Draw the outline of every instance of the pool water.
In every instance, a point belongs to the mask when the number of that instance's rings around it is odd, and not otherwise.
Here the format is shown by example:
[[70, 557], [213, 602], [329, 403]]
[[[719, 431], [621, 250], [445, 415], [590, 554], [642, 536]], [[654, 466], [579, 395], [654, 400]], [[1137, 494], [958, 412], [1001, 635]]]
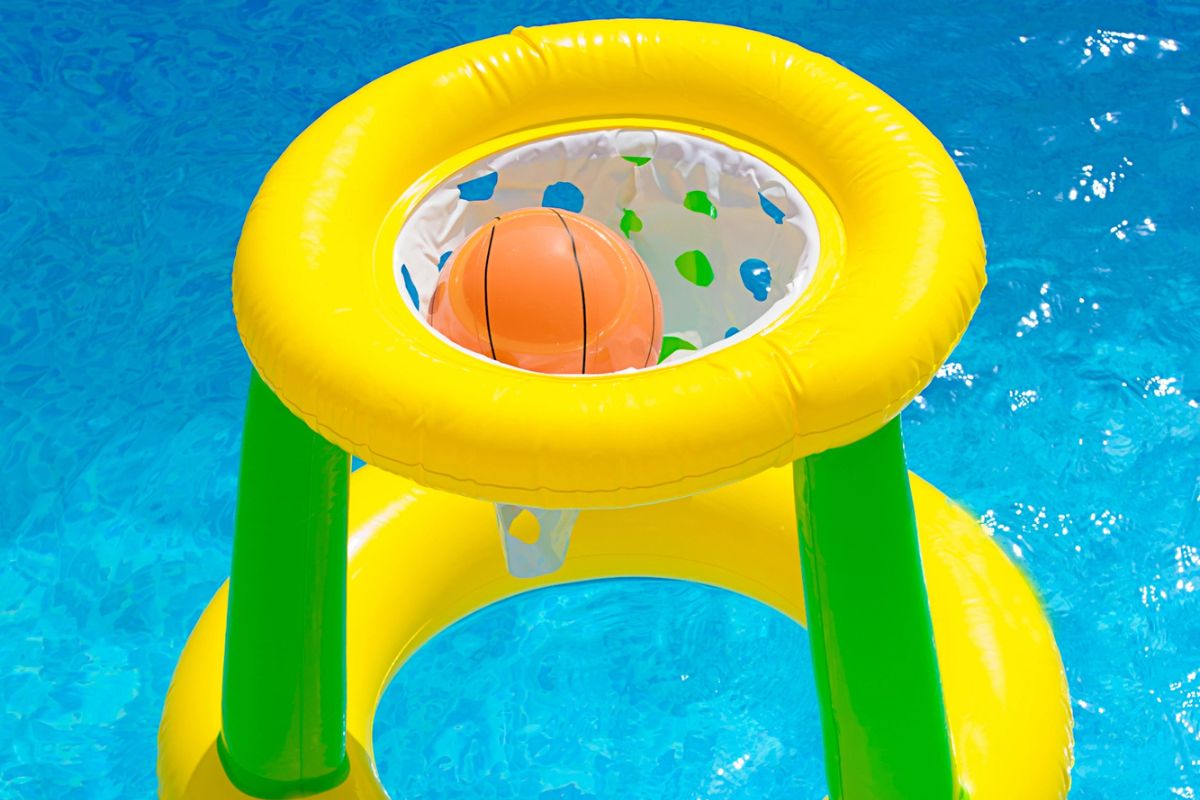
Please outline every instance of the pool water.
[[817, 706], [807, 636], [793, 621], [761, 604], [730, 592], [676, 581], [641, 579], [600, 581], [535, 592], [482, 610], [422, 647], [393, 680], [377, 713], [376, 738], [379, 773], [395, 799], [419, 800], [642, 798], [649, 800], [709, 798], [824, 798], [826, 793]]
[[[901, 100], [943, 140], [972, 188], [988, 242], [990, 285], [966, 338], [904, 418], [911, 466], [976, 512], [1042, 590], [1067, 667], [1077, 724], [1073, 800], [1192, 799], [1200, 788], [1200, 239], [1195, 173], [1200, 157], [1200, 5], [1180, 2], [979, 3], [795, 2], [516, 2], [151, 4], [8, 0], [0, 11], [0, 417], [0, 797], [9, 798], [148, 798], [154, 795], [155, 728], [173, 667], [192, 624], [228, 570], [240, 430], [249, 370], [230, 315], [229, 269], [241, 221], [265, 170], [293, 136], [329, 105], [370, 79], [422, 55], [520, 25], [592, 16], [667, 16], [735, 23], [781, 35], [836, 58]], [[517, 599], [477, 613], [420, 650], [385, 695], [376, 732], [381, 774], [398, 798], [820, 798], [823, 786], [804, 633], [771, 610], [715, 590], [663, 581], [596, 583]]]

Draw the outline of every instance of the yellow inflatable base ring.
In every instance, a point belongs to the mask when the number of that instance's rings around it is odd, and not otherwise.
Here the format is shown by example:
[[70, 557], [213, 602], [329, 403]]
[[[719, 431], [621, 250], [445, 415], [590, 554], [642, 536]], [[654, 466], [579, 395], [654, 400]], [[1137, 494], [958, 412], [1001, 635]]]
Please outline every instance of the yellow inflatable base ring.
[[[803, 598], [790, 469], [774, 469], [722, 489], [662, 504], [581, 513], [564, 568], [537, 580], [518, 580], [507, 573], [491, 504], [426, 488], [367, 465], [351, 476], [347, 651], [348, 667], [347, 745], [351, 766], [349, 780], [319, 799], [387, 798], [373, 767], [371, 731], [375, 708], [391, 676], [420, 645], [459, 619], [488, 604], [538, 587], [616, 576], [664, 577], [710, 584], [758, 599], [804, 624]], [[1066, 796], [1072, 755], [1071, 714], [1063, 667], [1048, 622], [1030, 584], [973, 518], [915, 475], [912, 487], [957, 775], [970, 800], [1060, 800]], [[222, 800], [248, 797], [230, 785], [217, 759], [226, 601], [224, 585], [204, 612], [185, 646], [167, 697], [159, 737], [160, 797], [166, 800]]]

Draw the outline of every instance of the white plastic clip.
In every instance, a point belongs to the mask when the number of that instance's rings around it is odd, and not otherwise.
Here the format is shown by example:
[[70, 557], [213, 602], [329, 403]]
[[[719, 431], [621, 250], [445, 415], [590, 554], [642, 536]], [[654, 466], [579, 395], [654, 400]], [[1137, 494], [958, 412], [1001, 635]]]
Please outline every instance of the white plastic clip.
[[[571, 533], [579, 514], [578, 509], [556, 510], [541, 509], [498, 503], [496, 510], [508, 571], [516, 578], [534, 578], [557, 571], [564, 563]], [[513, 534], [513, 525], [523, 513], [530, 515], [536, 524], [536, 537], [527, 543]]]

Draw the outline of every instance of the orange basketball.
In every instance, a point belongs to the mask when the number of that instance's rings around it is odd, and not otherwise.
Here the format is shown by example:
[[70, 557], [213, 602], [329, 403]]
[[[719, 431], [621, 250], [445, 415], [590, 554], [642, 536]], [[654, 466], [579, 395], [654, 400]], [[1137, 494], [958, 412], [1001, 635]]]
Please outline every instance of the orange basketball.
[[662, 304], [653, 279], [641, 258], [620, 235], [591, 219], [568, 211], [546, 208], [528, 208], [504, 214], [472, 233], [442, 270], [430, 304], [431, 324], [455, 343], [496, 360], [528, 370], [557, 374], [602, 373], [656, 364], [662, 337]]

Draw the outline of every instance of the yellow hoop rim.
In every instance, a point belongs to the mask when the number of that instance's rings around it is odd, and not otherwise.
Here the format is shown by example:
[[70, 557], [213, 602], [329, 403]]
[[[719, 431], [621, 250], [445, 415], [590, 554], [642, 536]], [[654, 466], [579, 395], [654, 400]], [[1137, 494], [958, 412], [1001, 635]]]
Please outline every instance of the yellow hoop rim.
[[[268, 175], [248, 215], [234, 266], [234, 306], [242, 339], [256, 369], [287, 405], [322, 435], [373, 464], [435, 488], [493, 500], [547, 508], [626, 507], [700, 492], [869, 434], [899, 412], [928, 381], [962, 335], [984, 284], [982, 237], [969, 194], [953, 163], [932, 134], [886, 94], [826, 58], [774, 37], [727, 26], [660, 20], [610, 20], [525, 29], [430, 56], [375, 81], [336, 105], [293, 142]], [[439, 339], [405, 307], [392, 275], [390, 244], [412, 204], [457, 167], [537, 137], [615, 125], [696, 132], [757, 156], [777, 169], [803, 193], [817, 218], [822, 250], [810, 286], [794, 305], [760, 333], [681, 364], [640, 372], [570, 378], [519, 372], [469, 356]]]

